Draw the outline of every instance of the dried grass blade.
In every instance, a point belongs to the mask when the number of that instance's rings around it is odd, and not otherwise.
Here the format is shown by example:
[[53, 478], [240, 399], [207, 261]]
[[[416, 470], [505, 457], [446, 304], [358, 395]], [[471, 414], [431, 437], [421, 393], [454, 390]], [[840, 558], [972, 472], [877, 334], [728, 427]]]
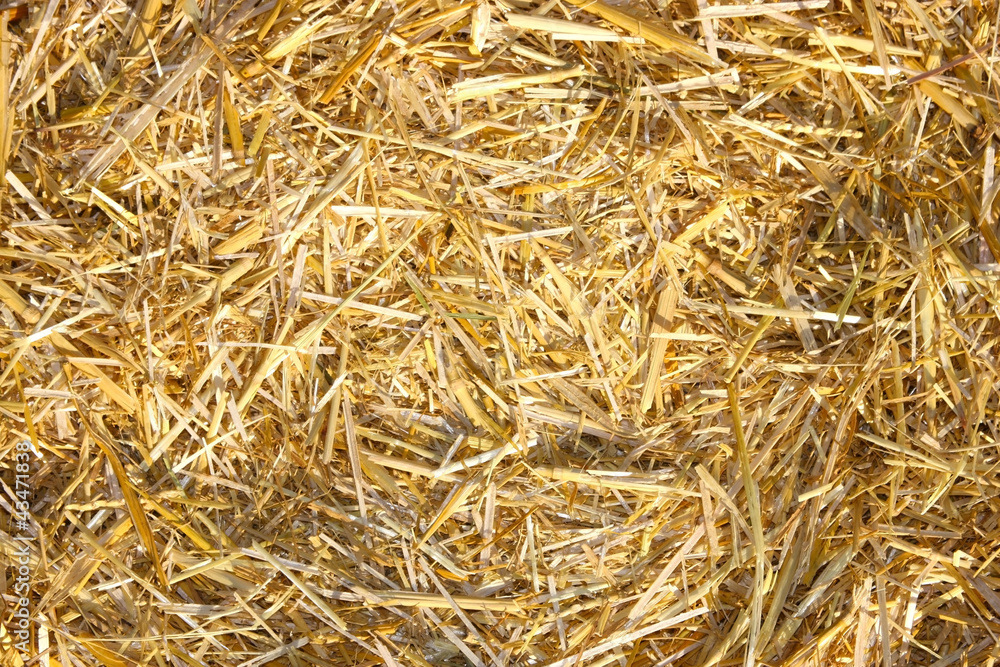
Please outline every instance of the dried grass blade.
[[[133, 525], [138, 533], [144, 548], [153, 565], [157, 579], [164, 588], [168, 588], [170, 584], [161, 564], [154, 534], [135, 488], [118, 456], [103, 424], [99, 421], [93, 424], [85, 418], [84, 423], [88, 432], [109, 461], [122, 492]], [[80, 406], [77, 402], [77, 409], [80, 410]]]
[[8, 166], [11, 155], [12, 141], [14, 126], [13, 120], [10, 116], [11, 108], [10, 92], [11, 52], [11, 45], [8, 30], [8, 12], [3, 12], [0, 16], [0, 187], [5, 187], [7, 180]]
[[717, 66], [721, 64], [713, 59], [688, 38], [673, 32], [653, 21], [636, 17], [627, 10], [607, 4], [601, 0], [567, 0], [572, 4], [603, 19], [629, 33], [645, 39], [670, 52], [674, 52], [696, 62], [711, 66]]
[[749, 517], [752, 530], [755, 565], [754, 585], [751, 594], [751, 611], [748, 650], [744, 664], [748, 667], [756, 664], [758, 640], [761, 626], [764, 594], [765, 569], [769, 561], [766, 557], [766, 546], [764, 538], [762, 513], [757, 484], [753, 476], [753, 471], [742, 423], [739, 393], [734, 383], [727, 381], [727, 390], [732, 417], [744, 489], [747, 499]]

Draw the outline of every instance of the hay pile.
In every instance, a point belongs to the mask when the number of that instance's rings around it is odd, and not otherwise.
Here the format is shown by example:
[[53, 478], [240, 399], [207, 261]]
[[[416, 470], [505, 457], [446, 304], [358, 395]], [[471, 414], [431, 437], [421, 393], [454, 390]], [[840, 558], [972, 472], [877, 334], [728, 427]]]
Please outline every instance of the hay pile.
[[[748, 4], [590, 0], [341, 0], [41, 0], [4, 4], [0, 21], [0, 179], [0, 458], [3, 464], [4, 562], [3, 664], [82, 665], [494, 665], [855, 665], [993, 665], [1000, 612], [997, 358], [1000, 242], [996, 236], [997, 4], [946, 0], [805, 0]], [[18, 556], [29, 545], [31, 639], [19, 642]]]

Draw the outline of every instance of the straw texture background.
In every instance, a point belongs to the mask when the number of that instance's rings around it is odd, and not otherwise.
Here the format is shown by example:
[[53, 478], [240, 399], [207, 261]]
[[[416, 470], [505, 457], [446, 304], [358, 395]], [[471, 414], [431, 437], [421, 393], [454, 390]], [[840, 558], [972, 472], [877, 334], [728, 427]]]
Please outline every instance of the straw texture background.
[[[0, 433], [3, 578], [2, 665], [138, 665], [641, 666], [994, 665], [1000, 621], [998, 291], [996, 1], [807, 0], [728, 5], [702, 0], [337, 0], [41, 0], [0, 5]], [[17, 648], [17, 536], [29, 537], [31, 647]], [[24, 494], [16, 454], [29, 448]], [[31, 520], [14, 520], [26, 499]]]

